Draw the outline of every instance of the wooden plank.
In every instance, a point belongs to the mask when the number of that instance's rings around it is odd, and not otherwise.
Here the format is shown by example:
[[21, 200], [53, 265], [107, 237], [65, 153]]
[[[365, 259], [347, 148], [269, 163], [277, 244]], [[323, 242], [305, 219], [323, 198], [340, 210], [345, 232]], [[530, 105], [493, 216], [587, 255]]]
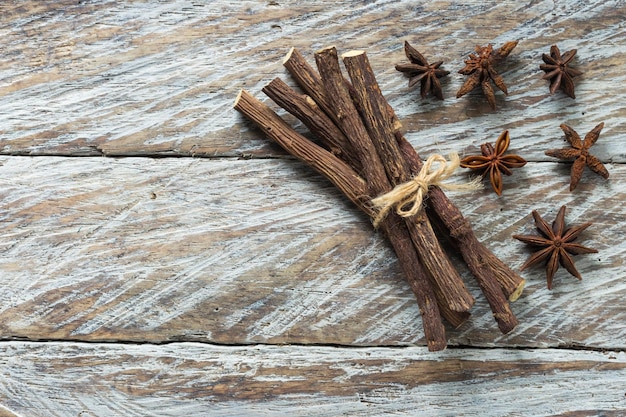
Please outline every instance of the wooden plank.
[[[0, 338], [162, 342], [178, 340], [231, 344], [276, 343], [371, 345], [422, 344], [421, 324], [416, 303], [401, 274], [394, 255], [379, 233], [327, 182], [293, 159], [276, 160], [20, 157], [0, 157], [0, 215], [2, 227], [0, 267], [3, 289], [0, 293]], [[472, 318], [463, 328], [448, 331], [451, 345], [492, 346], [574, 346], [617, 349], [626, 347], [624, 257], [624, 165], [610, 165], [612, 177], [607, 181], [595, 175], [586, 177], [574, 194], [568, 191], [566, 173], [549, 163], [531, 163], [506, 180], [504, 198], [499, 198], [489, 189], [466, 195], [458, 193], [452, 196], [475, 226], [478, 237], [515, 269], [519, 268], [530, 252], [510, 235], [534, 232], [530, 212], [534, 207], [551, 222], [561, 204], [568, 204], [567, 223], [595, 222], [581, 237], [583, 243], [601, 250], [598, 255], [577, 256], [577, 266], [584, 278], [581, 283], [562, 270], [557, 273], [554, 291], [546, 290], [544, 269], [537, 267], [524, 273], [529, 282], [523, 297], [512, 306], [521, 324], [511, 335], [501, 335], [482, 296], [465, 269], [460, 269], [477, 301]]]
[[435, 354], [426, 352], [425, 348], [351, 348], [280, 346], [223, 347], [198, 344], [138, 345], [117, 344], [35, 343], [12, 342], [0, 344], [0, 405], [16, 415], [41, 416], [99, 416], [110, 415], [143, 416], [217, 415], [224, 416], [344, 416], [415, 415], [417, 409], [420, 416], [519, 416], [540, 415], [585, 416], [597, 415], [618, 417], [626, 411], [626, 355], [622, 352], [561, 351], [557, 350], [450, 350]]
[[[276, 76], [288, 78], [280, 62], [290, 47], [297, 46], [309, 59], [318, 48], [334, 44], [343, 52], [353, 49], [367, 49], [382, 89], [408, 130], [410, 140], [425, 153], [454, 151], [473, 152], [484, 141], [494, 141], [503, 129], [511, 129], [512, 147], [529, 160], [548, 160], [543, 151], [563, 143], [559, 124], [566, 121], [583, 134], [603, 120], [607, 125], [595, 152], [605, 161], [624, 162], [626, 158], [621, 143], [626, 131], [626, 72], [622, 64], [626, 56], [623, 26], [626, 10], [620, 2], [570, 0], [556, 7], [551, 1], [522, 4], [512, 0], [497, 2], [470, 1], [464, 2], [430, 1], [324, 2], [304, 0], [297, 3], [212, 1], [207, 3], [180, 0], [167, 2], [113, 2], [77, 3], [70, 1], [50, 3], [31, 1], [0, 5], [0, 35], [4, 41], [0, 54], [0, 152], [4, 154], [61, 155], [279, 155], [283, 152], [269, 144], [230, 108], [239, 88], [247, 88], [260, 97], [260, 88]], [[520, 38], [520, 44], [501, 68], [511, 95], [498, 94], [498, 111], [491, 111], [479, 92], [457, 100], [454, 96], [464, 79], [457, 71], [476, 44], [499, 43]], [[419, 99], [417, 91], [408, 91], [406, 79], [392, 67], [405, 59], [401, 45], [407, 39], [432, 59], [445, 59], [445, 67], [452, 71], [444, 85], [445, 102]], [[577, 80], [577, 100], [572, 100], [561, 93], [550, 96], [538, 64], [554, 42], [564, 50], [578, 48], [576, 67], [586, 73]]]

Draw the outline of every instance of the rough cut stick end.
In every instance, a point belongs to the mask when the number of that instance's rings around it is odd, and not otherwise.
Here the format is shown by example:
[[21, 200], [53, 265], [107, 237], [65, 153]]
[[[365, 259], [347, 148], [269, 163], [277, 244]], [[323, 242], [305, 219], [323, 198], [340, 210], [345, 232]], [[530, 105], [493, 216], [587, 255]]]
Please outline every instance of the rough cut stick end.
[[238, 94], [234, 102], [234, 105], [232, 106], [236, 107], [238, 104], [242, 96], [245, 92], [245, 90], [243, 89], [241, 89]]
[[521, 295], [525, 286], [526, 281], [523, 278], [515, 290], [509, 295], [508, 299], [512, 302], [517, 300]]
[[320, 49], [315, 52], [317, 54], [323, 53], [327, 51], [336, 50], [336, 46], [335, 45], [331, 45]]
[[287, 62], [288, 62], [295, 50], [295, 47], [291, 47], [287, 54], [286, 55], [282, 62], [283, 64], [283, 65]]
[[448, 344], [435, 341], [429, 341], [427, 344], [428, 349], [430, 352], [434, 352], [446, 350]]
[[361, 50], [351, 50], [341, 55], [341, 58], [347, 58], [360, 55], [365, 54], [365, 51]]

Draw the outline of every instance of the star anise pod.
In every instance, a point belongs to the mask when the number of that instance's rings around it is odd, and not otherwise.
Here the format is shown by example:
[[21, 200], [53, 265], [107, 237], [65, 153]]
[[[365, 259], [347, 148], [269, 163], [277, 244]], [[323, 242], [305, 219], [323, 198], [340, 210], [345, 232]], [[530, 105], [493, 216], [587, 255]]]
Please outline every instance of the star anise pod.
[[571, 98], [575, 98], [573, 77], [582, 75], [581, 71], [569, 67], [569, 64], [576, 54], [577, 50], [575, 49], [565, 52], [562, 56], [557, 45], [552, 45], [550, 49], [550, 55], [543, 54], [542, 58], [545, 63], [540, 65], [540, 69], [547, 73], [541, 78], [550, 80], [550, 93], [554, 94], [559, 87]]
[[579, 135], [572, 128], [565, 124], [559, 125], [565, 134], [565, 138], [572, 147], [560, 149], [552, 149], [545, 151], [546, 155], [558, 158], [562, 160], [574, 160], [571, 171], [570, 191], [574, 191], [582, 176], [586, 164], [592, 171], [606, 179], [609, 177], [609, 172], [598, 158], [589, 153], [589, 149], [598, 139], [601, 131], [604, 126], [603, 121], [589, 132], [582, 141]]
[[500, 48], [494, 51], [491, 44], [484, 47], [477, 45], [475, 49], [477, 55], [473, 54], [469, 54], [469, 59], [465, 61], [466, 66], [458, 72], [470, 76], [457, 93], [457, 99], [471, 91], [480, 84], [483, 92], [492, 108], [496, 108], [495, 94], [490, 82], [492, 81], [505, 95], [509, 93], [503, 79], [495, 70], [494, 65], [508, 56], [518, 43], [518, 41], [507, 42]]
[[495, 147], [489, 143], [481, 144], [481, 151], [482, 155], [469, 156], [462, 159], [460, 165], [461, 167], [481, 170], [484, 178], [488, 173], [493, 188], [497, 195], [501, 195], [503, 186], [502, 179], [502, 174], [511, 175], [511, 168], [516, 168], [523, 167], [527, 161], [520, 156], [512, 154], [504, 155], [508, 148], [510, 143], [509, 131], [504, 131], [499, 137], [495, 143]]
[[574, 242], [581, 232], [593, 223], [588, 222], [576, 227], [566, 228], [564, 220], [566, 206], [562, 206], [559, 211], [551, 228], [541, 217], [536, 210], [531, 211], [538, 230], [542, 236], [528, 235], [513, 235], [514, 238], [532, 246], [542, 248], [528, 259], [521, 268], [521, 270], [547, 259], [546, 269], [547, 283], [548, 290], [552, 288], [552, 281], [554, 276], [560, 265], [564, 266], [568, 272], [580, 280], [582, 277], [575, 267], [574, 262], [571, 255], [575, 255], [587, 253], [597, 253], [597, 250], [583, 246]]
[[443, 100], [441, 85], [438, 79], [449, 74], [449, 71], [438, 68], [442, 65], [443, 61], [439, 61], [435, 63], [431, 64], [414, 48], [405, 40], [404, 47], [405, 53], [410, 62], [409, 64], [398, 64], [395, 66], [396, 70], [404, 73], [410, 77], [409, 82], [409, 87], [413, 87], [418, 81], [421, 81], [421, 86], [420, 93], [422, 98], [425, 98], [429, 92], [439, 99]]

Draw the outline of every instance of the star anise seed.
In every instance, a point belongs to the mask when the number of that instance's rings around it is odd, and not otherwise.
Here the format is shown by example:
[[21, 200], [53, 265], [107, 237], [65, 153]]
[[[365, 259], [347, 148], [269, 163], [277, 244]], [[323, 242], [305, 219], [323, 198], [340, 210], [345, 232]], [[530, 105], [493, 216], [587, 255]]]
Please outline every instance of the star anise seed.
[[510, 169], [522, 167], [528, 162], [520, 156], [512, 154], [504, 155], [508, 148], [510, 143], [510, 138], [508, 130], [500, 135], [495, 144], [495, 148], [489, 142], [481, 145], [481, 155], [468, 156], [461, 160], [460, 166], [466, 168], [481, 170], [484, 178], [488, 173], [493, 188], [497, 195], [501, 196], [503, 187], [502, 176], [502, 172], [506, 175], [513, 175]]
[[491, 81], [506, 95], [508, 94], [507, 88], [503, 79], [495, 70], [494, 65], [508, 56], [518, 43], [518, 41], [506, 42], [499, 50], [494, 51], [492, 44], [482, 47], [477, 45], [475, 49], [477, 55], [473, 54], [469, 54], [469, 59], [465, 61], [466, 66], [458, 72], [464, 75], [469, 75], [469, 77], [457, 93], [456, 97], [459, 98], [471, 91], [480, 84], [484, 94], [492, 108], [496, 108], [495, 96]]
[[575, 130], [565, 124], [559, 125], [565, 134], [565, 138], [572, 148], [552, 149], [545, 151], [546, 155], [564, 160], [574, 160], [571, 171], [570, 191], [574, 191], [582, 176], [586, 164], [592, 171], [606, 179], [609, 177], [609, 172], [598, 158], [589, 153], [589, 149], [598, 139], [601, 131], [604, 126], [603, 121], [589, 132], [582, 141], [580, 137]]
[[396, 70], [404, 73], [410, 77], [409, 82], [409, 87], [413, 87], [419, 80], [421, 83], [420, 93], [422, 98], [425, 98], [430, 91], [438, 99], [443, 100], [443, 95], [439, 78], [449, 75], [449, 71], [438, 68], [442, 65], [443, 61], [439, 61], [433, 64], [429, 64], [427, 60], [413, 47], [406, 40], [404, 46], [405, 54], [411, 63], [407, 64], [398, 64], [395, 66]]
[[593, 223], [588, 222], [576, 227], [571, 227], [566, 229], [564, 219], [566, 207], [562, 205], [551, 228], [541, 217], [536, 210], [531, 211], [538, 230], [542, 236], [530, 235], [514, 235], [512, 237], [530, 245], [541, 249], [530, 257], [528, 259], [521, 268], [521, 271], [528, 267], [541, 262], [547, 260], [546, 268], [547, 284], [548, 289], [552, 289], [552, 284], [553, 278], [560, 265], [564, 266], [568, 272], [580, 280], [583, 279], [575, 267], [574, 262], [571, 255], [575, 255], [587, 253], [598, 253], [596, 249], [586, 247], [574, 242], [581, 232]]
[[550, 49], [550, 55], [543, 54], [542, 58], [545, 63], [540, 65], [540, 69], [547, 73], [541, 78], [550, 80], [550, 93], [554, 94], [559, 87], [571, 98], [575, 98], [575, 90], [573, 78], [577, 76], [582, 75], [581, 71], [569, 67], [569, 64], [576, 54], [577, 50], [575, 49], [565, 52], [562, 56], [557, 45], [552, 45]]

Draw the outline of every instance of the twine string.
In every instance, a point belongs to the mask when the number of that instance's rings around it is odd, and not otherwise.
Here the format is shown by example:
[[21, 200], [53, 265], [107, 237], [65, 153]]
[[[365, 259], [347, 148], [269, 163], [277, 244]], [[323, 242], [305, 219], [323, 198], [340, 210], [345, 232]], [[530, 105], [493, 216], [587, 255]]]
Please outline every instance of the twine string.
[[[437, 186], [443, 189], [450, 190], [476, 190], [481, 188], [480, 178], [476, 178], [469, 183], [459, 184], [447, 184], [442, 182], [448, 179], [460, 165], [460, 159], [457, 153], [452, 153], [448, 156], [449, 162], [442, 155], [436, 154], [430, 156], [425, 162], [419, 173], [410, 180], [395, 187], [390, 191], [373, 199], [371, 202], [378, 213], [372, 222], [376, 228], [384, 218], [388, 215], [389, 211], [395, 207], [397, 214], [402, 217], [409, 217], [418, 213], [422, 206], [423, 200], [431, 186]], [[433, 169], [433, 164], [438, 164], [437, 169]]]

